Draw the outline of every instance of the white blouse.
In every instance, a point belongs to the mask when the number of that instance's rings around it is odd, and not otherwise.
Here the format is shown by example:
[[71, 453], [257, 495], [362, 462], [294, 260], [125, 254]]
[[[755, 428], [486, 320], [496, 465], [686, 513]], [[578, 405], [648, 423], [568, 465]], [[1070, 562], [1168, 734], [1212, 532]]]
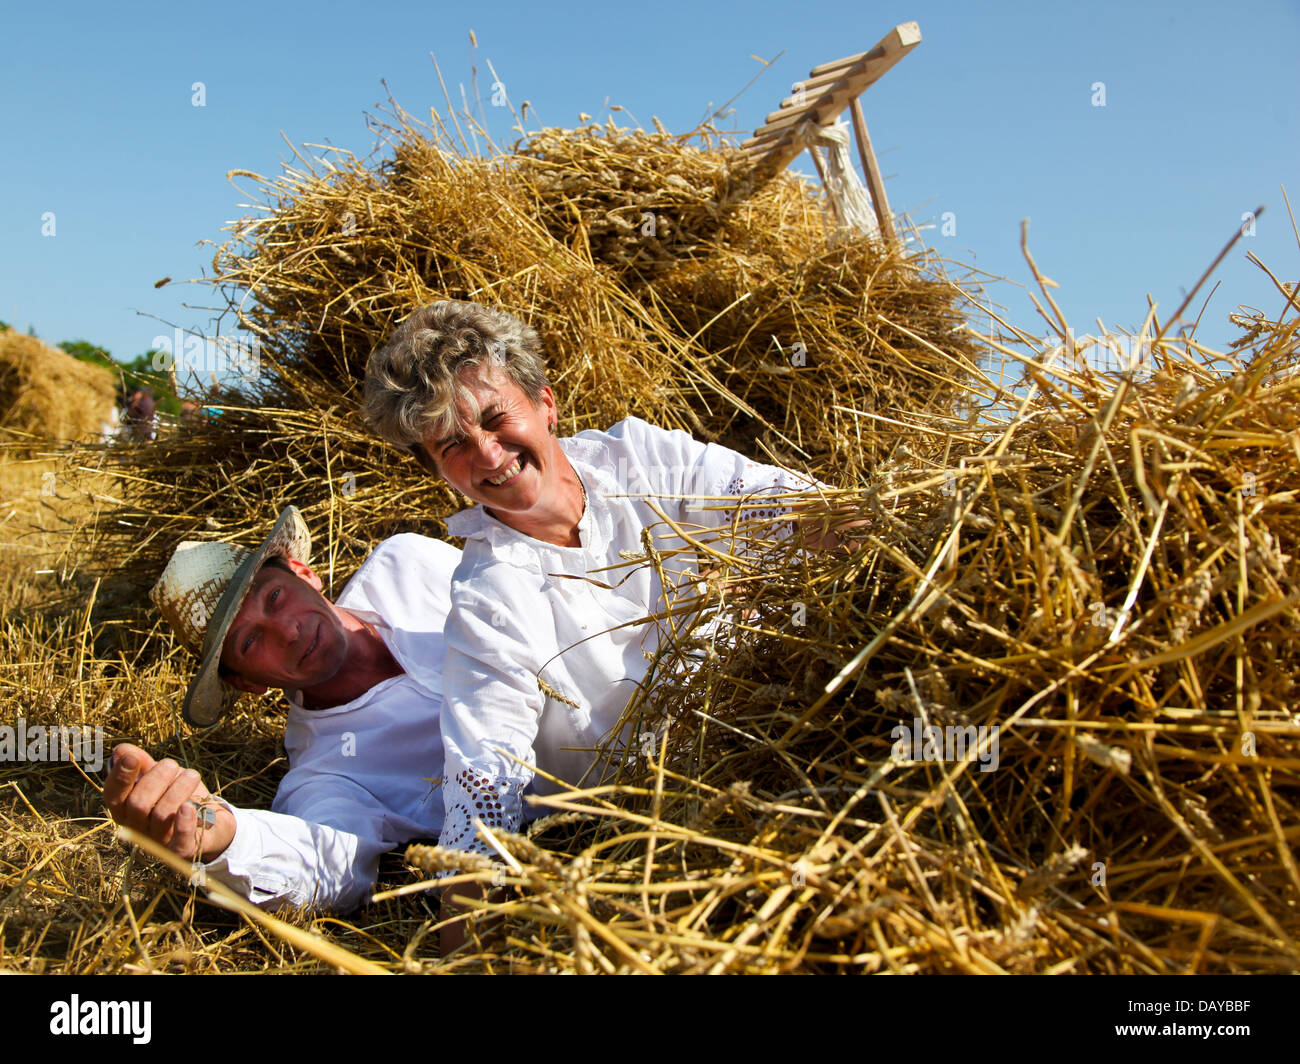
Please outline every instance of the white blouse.
[[[648, 506], [652, 500], [687, 534], [731, 524], [737, 503], [720, 497], [808, 491], [820, 485], [787, 471], [750, 461], [734, 451], [628, 417], [605, 432], [589, 431], [558, 441], [586, 489], [587, 505], [578, 526], [581, 547], [556, 546], [517, 532], [476, 506], [448, 518], [448, 532], [466, 539], [463, 557], [452, 579], [451, 610], [447, 620], [442, 735], [445, 760], [443, 846], [495, 855], [474, 830], [475, 817], [491, 829], [517, 832], [522, 821], [543, 811], [525, 812], [524, 793], [551, 794], [561, 789], [534, 769], [574, 786], [587, 782], [601, 744], [615, 738], [614, 748], [631, 746], [630, 721], [618, 738], [612, 734], [658, 646], [659, 625], [647, 622], [683, 584], [698, 577], [695, 550], [661, 559], [669, 596], [653, 566], [626, 559], [644, 554], [643, 529], [652, 528], [654, 550], [664, 554], [686, 546]], [[759, 507], [746, 500], [740, 520], [783, 513], [780, 503]]]

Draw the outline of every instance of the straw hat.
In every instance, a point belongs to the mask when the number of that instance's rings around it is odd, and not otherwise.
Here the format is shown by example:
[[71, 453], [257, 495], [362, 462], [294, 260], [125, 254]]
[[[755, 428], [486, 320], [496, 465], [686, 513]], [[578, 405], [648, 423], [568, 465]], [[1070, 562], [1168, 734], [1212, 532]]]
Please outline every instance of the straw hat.
[[257, 574], [269, 556], [278, 555], [306, 563], [310, 555], [310, 533], [299, 511], [291, 506], [282, 511], [267, 539], [254, 551], [228, 543], [186, 541], [178, 545], [161, 577], [149, 595], [182, 643], [200, 658], [200, 665], [187, 691], [181, 714], [189, 724], [205, 727], [216, 723], [233, 704], [241, 692], [222, 681], [218, 672], [223, 641]]

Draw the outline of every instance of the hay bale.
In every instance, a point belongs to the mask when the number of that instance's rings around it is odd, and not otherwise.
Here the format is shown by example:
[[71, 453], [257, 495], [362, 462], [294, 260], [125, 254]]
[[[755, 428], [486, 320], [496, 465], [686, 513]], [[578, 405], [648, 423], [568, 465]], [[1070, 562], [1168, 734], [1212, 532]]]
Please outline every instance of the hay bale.
[[[440, 125], [426, 131], [400, 112], [389, 130], [393, 156], [377, 165], [342, 156], [321, 167], [294, 169], [273, 180], [253, 176], [267, 210], [240, 222], [214, 257], [213, 280], [236, 322], [261, 342], [260, 374], [219, 420], [115, 459], [127, 462], [137, 493], [116, 516], [104, 561], [144, 583], [161, 565], [166, 544], [192, 534], [223, 536], [292, 502], [308, 516], [331, 515], [344, 572], [380, 537], [402, 528], [436, 533], [461, 500], [430, 483], [411, 461], [371, 442], [357, 412], [367, 356], [413, 308], [439, 298], [471, 299], [502, 307], [529, 321], [541, 334], [566, 433], [608, 426], [630, 414], [758, 455], [765, 450], [795, 468], [852, 483], [879, 457], [862, 442], [856, 409], [900, 417], [913, 410], [951, 410], [975, 365], [979, 347], [957, 331], [965, 295], [916, 256], [909, 261], [866, 239], [827, 247], [824, 212], [815, 193], [793, 174], [782, 174], [755, 190], [738, 152], [711, 147], [706, 130], [696, 139], [597, 127], [542, 131], [510, 153], [484, 158], [459, 154]], [[657, 218], [655, 236], [626, 221], [637, 204]], [[346, 479], [357, 491], [339, 496]]]
[[11, 330], [0, 332], [0, 439], [31, 442], [84, 440], [97, 437], [110, 421], [116, 398], [116, 382], [109, 369], [80, 361], [34, 337]]

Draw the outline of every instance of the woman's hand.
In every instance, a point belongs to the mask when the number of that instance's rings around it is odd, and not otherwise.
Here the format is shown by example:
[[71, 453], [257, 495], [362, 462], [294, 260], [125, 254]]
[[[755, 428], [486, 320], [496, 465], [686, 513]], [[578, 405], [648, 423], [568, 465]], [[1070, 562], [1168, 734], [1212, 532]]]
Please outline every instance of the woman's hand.
[[837, 524], [831, 529], [825, 521], [819, 523], [814, 519], [809, 519], [804, 522], [805, 539], [809, 547], [815, 550], [851, 554], [862, 541], [862, 537], [856, 537], [849, 534], [850, 530], [871, 528], [873, 522], [869, 517]]
[[500, 927], [501, 918], [499, 914], [483, 914], [475, 916], [475, 908], [452, 901], [454, 895], [468, 902], [486, 901], [490, 902], [499, 900], [500, 891], [491, 891], [482, 883], [470, 882], [444, 888], [442, 895], [442, 915], [444, 920], [456, 918], [441, 929], [440, 936], [441, 951], [444, 957], [465, 944], [470, 921], [474, 919], [476, 936], [481, 940], [488, 938]]

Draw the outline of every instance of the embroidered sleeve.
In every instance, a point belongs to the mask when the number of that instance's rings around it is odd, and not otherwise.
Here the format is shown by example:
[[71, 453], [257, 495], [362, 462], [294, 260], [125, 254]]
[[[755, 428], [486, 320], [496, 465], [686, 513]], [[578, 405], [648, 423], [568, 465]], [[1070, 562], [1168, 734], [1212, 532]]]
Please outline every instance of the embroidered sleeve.
[[444, 800], [446, 817], [440, 839], [440, 846], [496, 857], [498, 853], [482, 839], [475, 827], [475, 819], [492, 831], [518, 832], [522, 821], [521, 790], [517, 781], [492, 778], [471, 768], [463, 768], [444, 784]]
[[[738, 501], [722, 511], [723, 523], [728, 524], [738, 519], [739, 524], [778, 517], [787, 512], [789, 507], [770, 497], [806, 491], [816, 486], [814, 482], [802, 479], [784, 470], [745, 461], [743, 469], [733, 474], [722, 494], [729, 497], [737, 497]], [[790, 531], [789, 521], [775, 527], [774, 532], [778, 538], [784, 538]]]
[[512, 566], [493, 566], [452, 587], [453, 606], [446, 625], [446, 653], [443, 670], [444, 702], [441, 720], [444, 760], [442, 794], [445, 816], [440, 842], [444, 847], [494, 856], [498, 854], [479, 837], [473, 823], [476, 818], [491, 830], [517, 831], [524, 817], [523, 794], [532, 781], [537, 758], [535, 746], [545, 703], [536, 679], [545, 661], [556, 653], [556, 641], [549, 606], [525, 586], [528, 578]]

